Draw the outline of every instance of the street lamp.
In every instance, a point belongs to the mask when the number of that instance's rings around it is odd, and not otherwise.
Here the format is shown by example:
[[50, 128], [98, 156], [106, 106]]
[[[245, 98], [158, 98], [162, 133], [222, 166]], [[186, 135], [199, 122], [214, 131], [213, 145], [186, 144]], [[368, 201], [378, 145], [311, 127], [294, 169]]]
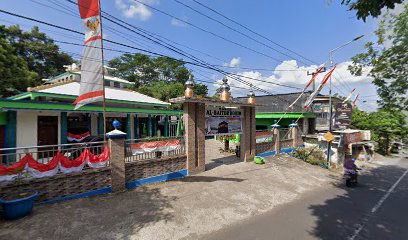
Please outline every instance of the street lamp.
[[[333, 53], [338, 50], [364, 37], [364, 35], [362, 35], [357, 37], [352, 40], [345, 43], [331, 50], [329, 54], [330, 67], [332, 70], [333, 66]], [[329, 94], [329, 105], [330, 109], [329, 120], [329, 132], [333, 131], [332, 130], [332, 116], [333, 112], [332, 101], [332, 78], [330, 75]], [[329, 167], [330, 165], [330, 156], [331, 144], [332, 143], [328, 142], [327, 161]]]

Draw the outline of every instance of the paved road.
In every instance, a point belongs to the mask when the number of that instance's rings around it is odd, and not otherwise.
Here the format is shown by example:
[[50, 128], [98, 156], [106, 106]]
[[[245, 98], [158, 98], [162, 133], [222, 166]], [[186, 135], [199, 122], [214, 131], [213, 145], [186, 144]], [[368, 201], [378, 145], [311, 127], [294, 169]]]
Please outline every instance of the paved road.
[[236, 240], [263, 239], [269, 240], [274, 239], [359, 239], [408, 239], [408, 157], [403, 157], [395, 159], [369, 170], [361, 171], [360, 184], [357, 188], [345, 188], [343, 183], [338, 185], [332, 185], [309, 193], [300, 199], [277, 208], [263, 215], [257, 216], [204, 237], [203, 239], [232, 239]]

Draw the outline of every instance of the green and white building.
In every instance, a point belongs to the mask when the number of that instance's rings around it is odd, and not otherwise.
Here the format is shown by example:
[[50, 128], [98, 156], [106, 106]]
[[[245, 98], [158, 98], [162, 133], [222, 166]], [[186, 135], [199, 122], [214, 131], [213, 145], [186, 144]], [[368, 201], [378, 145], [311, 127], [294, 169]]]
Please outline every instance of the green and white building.
[[[25, 92], [6, 99], [0, 99], [0, 148], [7, 148], [62, 144], [67, 143], [68, 134], [80, 135], [88, 132], [92, 136], [103, 136], [103, 110], [102, 103], [84, 106], [74, 112], [73, 102], [78, 96], [80, 84], [80, 71], [70, 66], [66, 72], [50, 79], [45, 80], [45, 84], [41, 86], [30, 88]], [[182, 112], [168, 109], [170, 104], [128, 89], [132, 83], [112, 76], [106, 71], [105, 82], [107, 131], [112, 130], [112, 121], [116, 119], [121, 122], [121, 130], [127, 133], [129, 139], [153, 136], [171, 136], [176, 134], [177, 120]]]

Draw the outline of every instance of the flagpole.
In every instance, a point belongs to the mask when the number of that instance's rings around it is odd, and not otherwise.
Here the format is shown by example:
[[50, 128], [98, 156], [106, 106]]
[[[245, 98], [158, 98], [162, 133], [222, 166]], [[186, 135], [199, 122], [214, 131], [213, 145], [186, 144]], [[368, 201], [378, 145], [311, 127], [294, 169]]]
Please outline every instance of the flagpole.
[[101, 37], [101, 51], [102, 59], [101, 57], [102, 65], [102, 77], [103, 95], [103, 115], [104, 131], [104, 135], [103, 137], [105, 143], [106, 141], [106, 127], [107, 129], [106, 122], [106, 107], [105, 88], [105, 81], [104, 76], [105, 78], [104, 67], [104, 54], [103, 39], [104, 39], [103, 35], [102, 15], [100, 0], [98, 0], [98, 3], [100, 15], [99, 14], [100, 19]]

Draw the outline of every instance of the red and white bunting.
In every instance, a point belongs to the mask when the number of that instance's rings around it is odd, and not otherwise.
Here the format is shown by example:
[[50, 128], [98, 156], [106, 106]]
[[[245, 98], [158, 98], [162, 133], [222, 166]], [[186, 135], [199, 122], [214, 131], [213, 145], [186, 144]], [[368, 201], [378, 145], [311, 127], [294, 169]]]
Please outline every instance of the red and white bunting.
[[27, 155], [19, 161], [9, 166], [4, 166], [0, 165], [0, 181], [10, 181], [17, 177], [19, 173], [23, 172], [25, 169], [26, 171], [28, 159], [32, 158], [32, 156], [31, 155]]
[[180, 140], [168, 140], [166, 141], [159, 141], [147, 142], [131, 144], [131, 150], [133, 155], [138, 155], [138, 154], [154, 152], [161, 151], [170, 151], [174, 150], [179, 149], [180, 145]]
[[81, 79], [79, 96], [75, 101], [75, 109], [87, 104], [95, 102], [103, 101], [104, 94], [103, 81], [103, 66], [102, 43], [102, 34], [100, 12], [99, 0], [78, 0], [79, 11], [85, 27], [85, 37], [84, 48], [81, 61]]
[[[53, 176], [58, 173], [59, 158], [57, 154], [54, 158], [47, 163], [45, 164], [35, 161], [32, 157], [28, 159], [28, 167], [27, 169], [30, 176], [36, 178], [48, 177]], [[28, 155], [26, 156], [30, 156], [32, 155]]]
[[304, 105], [304, 108], [309, 108], [312, 103], [314, 99], [320, 92], [323, 88], [328, 80], [331, 76], [336, 67], [336, 64], [324, 77], [322, 81], [319, 85], [319, 86], [309, 97], [306, 101]]
[[90, 132], [88, 132], [90, 131], [86, 132], [82, 134], [76, 134], [68, 133], [67, 136], [67, 140], [71, 142], [80, 142], [85, 139], [85, 138], [90, 136]]
[[101, 155], [97, 156], [92, 153], [89, 151], [88, 155], [88, 159], [87, 163], [89, 167], [94, 168], [106, 167], [109, 159], [109, 149], [106, 145]]
[[88, 149], [85, 149], [79, 157], [73, 160], [71, 160], [63, 155], [62, 153], [57, 153], [59, 154], [60, 164], [60, 171], [64, 173], [78, 172], [82, 171], [82, 170], [86, 163], [87, 158], [89, 151]]
[[28, 154], [23, 158], [19, 161], [7, 167], [0, 165], [0, 181], [11, 181], [24, 171], [28, 172], [28, 177], [39, 178], [46, 177], [50, 177], [56, 175], [59, 171], [63, 173], [67, 173], [78, 172], [82, 171], [86, 163], [91, 168], [96, 168], [103, 167], [107, 166], [109, 159], [110, 154], [109, 149], [106, 145], [104, 151], [98, 157], [92, 153], [86, 148], [79, 157], [73, 160], [71, 160], [63, 155], [60, 151], [49, 161], [45, 164], [39, 162], [34, 159], [31, 154]]

